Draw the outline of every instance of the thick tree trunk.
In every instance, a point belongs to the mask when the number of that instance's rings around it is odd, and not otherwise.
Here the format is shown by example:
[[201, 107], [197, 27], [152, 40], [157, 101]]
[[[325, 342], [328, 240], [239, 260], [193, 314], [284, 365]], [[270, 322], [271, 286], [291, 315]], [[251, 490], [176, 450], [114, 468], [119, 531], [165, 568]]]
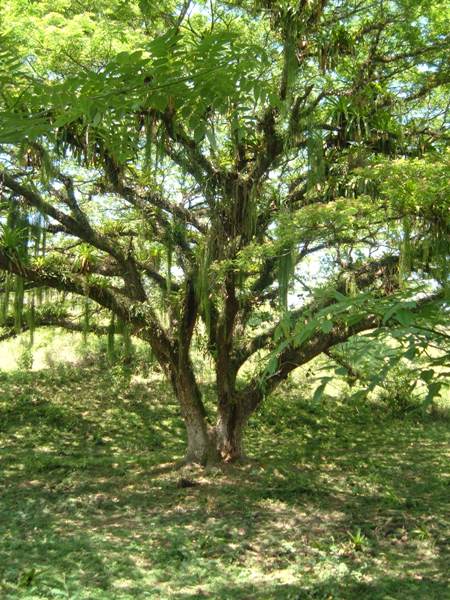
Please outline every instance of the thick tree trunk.
[[218, 416], [216, 427], [217, 449], [222, 460], [226, 462], [233, 462], [243, 458], [243, 433], [247, 420], [240, 405], [234, 398], [226, 403], [219, 403]]
[[191, 363], [186, 363], [183, 368], [172, 374], [171, 378], [173, 387], [180, 405], [181, 414], [184, 420], [187, 433], [187, 450], [185, 460], [189, 463], [194, 463], [205, 465], [219, 460], [216, 439], [214, 430], [208, 426], [206, 412], [202, 401], [200, 392], [196, 383], [194, 374]]
[[217, 449], [216, 437], [213, 430], [209, 429], [206, 425], [204, 420], [200, 421], [192, 419], [185, 419], [185, 423], [187, 432], [188, 444], [185, 459], [186, 463], [192, 463], [204, 465], [217, 463], [220, 459]]
[[196, 397], [189, 388], [177, 386], [177, 393], [187, 433], [187, 450], [185, 460], [189, 463], [194, 463], [202, 465], [213, 464], [220, 462], [235, 462], [243, 457], [243, 434], [247, 419], [240, 405], [235, 401], [219, 404], [217, 421], [215, 427], [209, 426], [205, 414], [196, 401]]
[[178, 360], [168, 367], [168, 372], [180, 406], [181, 414], [184, 420], [187, 433], [187, 443], [186, 462], [204, 465], [219, 462], [233, 462], [243, 457], [243, 433], [245, 426], [252, 411], [250, 403], [234, 391], [234, 376], [231, 367], [226, 377], [219, 379], [217, 386], [217, 419], [215, 427], [209, 426], [207, 415], [195, 377], [193, 366], [188, 355], [178, 356]]

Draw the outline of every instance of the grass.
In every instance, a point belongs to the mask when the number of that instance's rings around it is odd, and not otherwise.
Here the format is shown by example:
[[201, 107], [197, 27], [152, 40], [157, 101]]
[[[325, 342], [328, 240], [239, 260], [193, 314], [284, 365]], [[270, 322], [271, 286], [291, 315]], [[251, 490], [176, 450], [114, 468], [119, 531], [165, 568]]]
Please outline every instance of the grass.
[[[450, 562], [449, 459], [450, 425], [444, 418], [392, 419], [384, 412], [330, 398], [315, 405], [300, 396], [302, 389], [293, 384], [284, 387], [252, 422], [247, 437], [248, 462], [240, 465], [204, 470], [179, 467], [184, 448], [182, 423], [167, 385], [155, 374], [149, 381], [129, 376], [120, 369], [104, 370], [92, 367], [61, 366], [32, 372], [0, 371], [0, 597], [7, 599], [201, 599], [393, 599], [422, 600], [450, 598], [448, 572]], [[178, 486], [181, 476], [198, 484], [187, 488]]]

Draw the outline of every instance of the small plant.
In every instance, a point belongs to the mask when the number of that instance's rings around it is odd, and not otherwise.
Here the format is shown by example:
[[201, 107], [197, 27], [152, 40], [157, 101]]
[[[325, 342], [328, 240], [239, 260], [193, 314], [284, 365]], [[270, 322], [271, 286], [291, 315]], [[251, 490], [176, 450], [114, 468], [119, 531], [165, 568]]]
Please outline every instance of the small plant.
[[25, 570], [20, 573], [17, 584], [19, 588], [27, 588], [31, 587], [36, 576], [37, 572], [35, 568], [30, 568], [32, 569]]
[[20, 370], [29, 371], [33, 368], [33, 352], [31, 347], [27, 345], [22, 350], [17, 360], [17, 365]]
[[367, 537], [362, 533], [361, 528], [358, 527], [354, 533], [349, 532], [348, 534], [349, 540], [352, 545], [355, 552], [361, 552], [365, 550], [369, 545]]
[[397, 416], [402, 416], [418, 408], [418, 399], [415, 392], [418, 381], [413, 372], [402, 366], [400, 366], [391, 370], [382, 384], [382, 390], [379, 397], [380, 401], [389, 409], [391, 413]]
[[427, 542], [429, 545], [434, 546], [436, 542], [434, 537], [429, 528], [424, 525], [420, 525], [420, 526], [412, 531], [413, 536], [417, 539], [423, 542]]

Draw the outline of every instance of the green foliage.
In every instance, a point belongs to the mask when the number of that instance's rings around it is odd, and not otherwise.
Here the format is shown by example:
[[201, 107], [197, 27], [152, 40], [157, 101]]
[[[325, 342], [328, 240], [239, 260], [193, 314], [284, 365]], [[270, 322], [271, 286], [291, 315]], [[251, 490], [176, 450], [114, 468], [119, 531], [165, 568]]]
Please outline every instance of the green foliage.
[[368, 540], [366, 536], [361, 532], [361, 528], [358, 527], [354, 533], [349, 532], [349, 539], [353, 547], [356, 552], [360, 552], [364, 550], [368, 547]]
[[[0, 230], [1, 312], [4, 336], [52, 323], [82, 331], [87, 347], [91, 333], [101, 333], [110, 364], [133, 362], [133, 335], [151, 344], [164, 371], [175, 379], [190, 366], [185, 348], [202, 347], [214, 362], [230, 397], [251, 398], [252, 407], [296, 367], [366, 331], [388, 332], [399, 346], [395, 360], [415, 363], [429, 402], [443, 389], [445, 373], [427, 381], [427, 371], [441, 365], [448, 346], [449, 183], [448, 122], [448, 8], [445, 0], [399, 0], [356, 7], [352, 0], [321, 2], [177, 2], [168, 0], [157, 6], [148, 1], [112, 2], [6, 0], [0, 7]], [[368, 375], [366, 392], [377, 388], [391, 363]], [[317, 383], [314, 401], [318, 404], [332, 382], [329, 374]], [[39, 306], [60, 302], [63, 313], [39, 312]], [[438, 352], [431, 365], [421, 361], [428, 345]], [[367, 354], [374, 337], [363, 334], [359, 339]]]
[[295, 268], [295, 264], [294, 249], [287, 247], [278, 259], [278, 279], [279, 297], [280, 305], [283, 310], [287, 310], [288, 306], [288, 295], [290, 283], [291, 283]]
[[205, 323], [206, 331], [209, 332], [211, 328], [211, 277], [212, 275], [210, 270], [211, 264], [210, 250], [208, 246], [198, 248], [199, 250], [198, 271], [196, 275], [195, 288], [197, 298]]
[[112, 362], [115, 356], [115, 316], [113, 312], [108, 328], [107, 339], [107, 352], [108, 360]]
[[416, 389], [418, 382], [417, 371], [400, 366], [390, 370], [382, 383], [382, 389], [379, 395], [380, 401], [396, 416], [403, 416], [410, 412], [418, 409], [420, 404], [419, 399], [416, 394]]
[[22, 349], [19, 357], [17, 363], [19, 369], [26, 371], [31, 371], [33, 364], [33, 353], [31, 345], [24, 345]]

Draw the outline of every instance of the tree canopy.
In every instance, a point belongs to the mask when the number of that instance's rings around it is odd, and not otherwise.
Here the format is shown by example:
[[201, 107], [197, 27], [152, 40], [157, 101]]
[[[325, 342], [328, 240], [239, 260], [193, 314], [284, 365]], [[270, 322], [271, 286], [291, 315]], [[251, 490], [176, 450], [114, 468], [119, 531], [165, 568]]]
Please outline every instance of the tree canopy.
[[[445, 0], [164, 1], [98, 2], [5, 0], [0, 9], [0, 226], [0, 257], [3, 336], [49, 324], [107, 334], [135, 335], [147, 342], [173, 385], [188, 432], [188, 456], [203, 463], [218, 450], [226, 461], [240, 456], [243, 426], [268, 394], [296, 368], [324, 352], [338, 360], [341, 346], [360, 334], [367, 345], [386, 329], [400, 341], [408, 360], [418, 360], [432, 342], [438, 349], [431, 359], [436, 366], [445, 365], [448, 342], [449, 177], [450, 8]], [[216, 372], [217, 415], [210, 414], [200, 394], [192, 352], [194, 344], [212, 357]], [[442, 383], [428, 366], [422, 373], [431, 399]]]

